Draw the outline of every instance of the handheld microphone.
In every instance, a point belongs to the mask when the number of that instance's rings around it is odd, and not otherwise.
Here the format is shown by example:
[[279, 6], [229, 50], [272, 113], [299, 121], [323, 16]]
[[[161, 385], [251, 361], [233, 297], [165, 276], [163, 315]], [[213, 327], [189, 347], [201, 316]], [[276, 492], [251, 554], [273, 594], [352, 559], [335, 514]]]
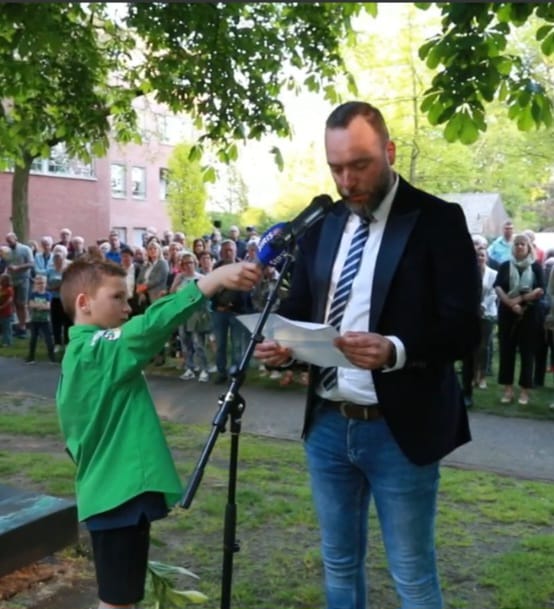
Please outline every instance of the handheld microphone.
[[296, 218], [289, 222], [282, 222], [274, 225], [265, 231], [258, 244], [258, 261], [264, 266], [269, 265], [276, 266], [283, 260], [287, 247], [291, 241], [299, 239], [308, 229], [327, 214], [333, 204], [331, 197], [325, 194], [315, 197], [311, 202]]

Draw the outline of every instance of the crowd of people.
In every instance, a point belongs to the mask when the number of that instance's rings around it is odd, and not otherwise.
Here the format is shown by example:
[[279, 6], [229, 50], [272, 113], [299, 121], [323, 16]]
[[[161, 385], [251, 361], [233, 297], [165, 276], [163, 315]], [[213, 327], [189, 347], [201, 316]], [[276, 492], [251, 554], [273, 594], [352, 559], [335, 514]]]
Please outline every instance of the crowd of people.
[[[184, 233], [165, 230], [160, 237], [154, 228], [146, 229], [141, 246], [133, 246], [122, 242], [117, 231], [110, 231], [107, 238], [90, 244], [67, 228], [61, 229], [57, 243], [51, 235], [42, 236], [40, 240], [21, 243], [14, 232], [6, 234], [6, 243], [0, 249], [0, 314], [2, 334], [1, 345], [8, 348], [15, 338], [30, 338], [30, 346], [26, 361], [31, 364], [35, 362], [37, 340], [42, 335], [51, 362], [60, 360], [68, 341], [68, 331], [72, 323], [61, 305], [59, 290], [63, 272], [73, 262], [85, 256], [112, 261], [125, 269], [128, 301], [133, 314], [139, 314], [164, 295], [181, 290], [189, 282], [221, 266], [242, 260], [255, 260], [259, 237], [254, 227], [247, 227], [244, 239], [237, 226], [230, 226], [226, 237], [215, 226], [211, 234], [188, 240]], [[215, 295], [180, 328], [154, 359], [154, 364], [163, 365], [169, 355], [177, 357], [183, 369], [181, 379], [221, 384], [227, 381], [233, 366], [238, 366], [249, 339], [248, 330], [237, 320], [237, 316], [262, 310], [269, 290], [274, 286], [278, 271], [269, 265], [264, 271], [262, 280], [250, 293], [226, 289]], [[290, 383], [288, 374], [260, 366], [260, 373]]]
[[[482, 282], [481, 301], [481, 341], [475, 352], [464, 359], [462, 369], [462, 379], [464, 398], [467, 407], [473, 406], [473, 388], [487, 389], [486, 375], [491, 375], [492, 352], [498, 351], [498, 382], [503, 388], [500, 402], [507, 405], [516, 399], [515, 384], [516, 364], [519, 358], [519, 371], [517, 381], [519, 392], [517, 399], [518, 405], [525, 406], [530, 402], [532, 388], [544, 387], [546, 372], [554, 372], [554, 341], [553, 337], [554, 315], [554, 249], [544, 251], [536, 245], [534, 232], [528, 229], [515, 234], [512, 221], [508, 220], [503, 224], [502, 234], [490, 243], [482, 235], [474, 235], [473, 239]], [[554, 402], [549, 407], [554, 409]]]

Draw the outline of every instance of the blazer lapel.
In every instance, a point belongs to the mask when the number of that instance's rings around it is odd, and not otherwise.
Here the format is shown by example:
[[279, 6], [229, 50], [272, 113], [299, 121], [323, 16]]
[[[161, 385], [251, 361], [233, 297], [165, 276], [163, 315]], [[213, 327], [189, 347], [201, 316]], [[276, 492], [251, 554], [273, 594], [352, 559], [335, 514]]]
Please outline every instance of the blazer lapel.
[[314, 302], [314, 322], [323, 323], [325, 312], [328, 292], [336, 253], [339, 247], [344, 229], [349, 216], [349, 210], [344, 204], [339, 202], [333, 206], [332, 210], [327, 214], [323, 222], [318, 245], [316, 256], [314, 263], [314, 278], [315, 284], [313, 293], [323, 295]]
[[377, 327], [391, 282], [410, 235], [420, 213], [419, 209], [405, 205], [406, 197], [405, 187], [408, 185], [400, 178], [399, 188], [388, 217], [376, 262], [373, 281], [369, 327], [369, 332], [375, 332]]

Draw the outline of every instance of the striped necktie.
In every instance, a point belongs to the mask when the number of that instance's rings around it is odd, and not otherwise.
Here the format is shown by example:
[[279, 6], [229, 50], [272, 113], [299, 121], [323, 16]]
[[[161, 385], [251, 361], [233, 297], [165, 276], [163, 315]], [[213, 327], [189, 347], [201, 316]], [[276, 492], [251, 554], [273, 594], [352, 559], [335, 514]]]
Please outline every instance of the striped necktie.
[[[360, 223], [353, 236], [336, 288], [328, 315], [327, 324], [334, 326], [339, 332], [343, 316], [350, 294], [353, 282], [358, 272], [364, 249], [369, 233], [369, 225], [373, 218], [368, 219], [361, 218]], [[320, 380], [325, 390], [331, 390], [337, 383], [337, 367], [327, 367], [320, 370]]]

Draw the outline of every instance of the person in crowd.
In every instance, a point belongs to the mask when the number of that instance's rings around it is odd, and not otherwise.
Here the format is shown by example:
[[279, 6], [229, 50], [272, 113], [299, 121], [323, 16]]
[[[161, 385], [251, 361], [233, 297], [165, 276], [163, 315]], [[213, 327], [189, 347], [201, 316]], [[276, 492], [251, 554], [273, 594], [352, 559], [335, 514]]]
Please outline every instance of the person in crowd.
[[106, 257], [111, 248], [109, 241], [105, 240], [100, 240], [98, 244], [98, 247], [104, 259], [108, 259]]
[[193, 242], [193, 250], [192, 250], [196, 258], [197, 262], [198, 265], [200, 257], [200, 256], [205, 250], [205, 244], [203, 238], [196, 238]]
[[530, 391], [533, 385], [533, 366], [536, 339], [540, 322], [539, 301], [544, 293], [544, 277], [541, 265], [535, 261], [532, 246], [527, 236], [522, 233], [514, 236], [511, 259], [501, 264], [494, 285], [499, 299], [498, 322], [499, 354], [499, 366], [498, 383], [504, 386], [501, 402], [507, 404], [514, 400], [514, 382], [516, 355], [519, 351], [520, 361], [519, 379], [520, 393], [518, 401], [520, 405], [527, 405], [530, 398]]
[[[221, 384], [227, 381], [230, 367], [238, 367], [247, 343], [247, 332], [243, 325], [236, 319], [237, 315], [248, 313], [252, 311], [250, 295], [239, 291], [227, 289], [214, 295], [211, 301], [213, 329], [216, 345], [216, 359], [217, 375], [215, 379], [215, 384]], [[221, 245], [221, 258], [214, 266], [214, 270], [226, 265], [232, 264], [238, 261], [236, 254], [236, 242], [230, 239], [225, 239]], [[228, 369], [228, 341], [230, 341], [230, 366]]]
[[168, 229], [167, 229], [163, 231], [163, 234], [161, 244], [163, 246], [169, 246], [174, 240], [174, 234], [172, 230]]
[[60, 231], [60, 240], [54, 245], [61, 245], [65, 247], [67, 251], [67, 259], [72, 261], [74, 253], [72, 242], [72, 231], [68, 228], [62, 228]]
[[[342, 199], [300, 239], [288, 297], [282, 301], [277, 312], [291, 319], [332, 324], [340, 333], [334, 344], [354, 367], [311, 367], [303, 435], [314, 501], [320, 524], [327, 604], [328, 608], [365, 609], [367, 600], [365, 572], [370, 497], [374, 499], [389, 567], [403, 608], [442, 609], [443, 603], [437, 571], [434, 537], [440, 458], [470, 439], [468, 418], [453, 364], [475, 348], [479, 339], [480, 284], [474, 249], [461, 207], [414, 188], [394, 171], [395, 148], [380, 110], [365, 102], [351, 100], [333, 109], [324, 127], [327, 163]], [[276, 367], [290, 360], [291, 350], [267, 339], [255, 348], [255, 357]]]
[[222, 236], [220, 230], [216, 228], [211, 235], [211, 246], [209, 251], [211, 252], [215, 260], [218, 261], [220, 260], [220, 255], [222, 240]]
[[6, 274], [8, 265], [9, 265], [9, 261], [11, 257], [11, 248], [6, 245], [0, 245], [0, 275]]
[[35, 364], [36, 349], [39, 335], [42, 335], [45, 341], [49, 360], [54, 363], [56, 362], [54, 351], [54, 344], [50, 320], [51, 295], [47, 290], [47, 280], [44, 275], [40, 274], [35, 277], [33, 288], [29, 296], [30, 328], [31, 335], [29, 345], [29, 351], [25, 362], [28, 364]]
[[46, 275], [47, 270], [52, 267], [53, 263], [52, 251], [53, 243], [53, 237], [46, 235], [40, 239], [41, 250], [34, 255], [34, 265], [35, 275], [39, 274]]
[[136, 246], [134, 249], [134, 262], [140, 266], [143, 266], [145, 263], [147, 257], [145, 248], [141, 246]]
[[14, 330], [14, 336], [18, 338], [27, 338], [27, 328], [26, 324], [28, 312], [28, 301], [31, 275], [31, 271], [34, 267], [34, 259], [30, 248], [26, 245], [19, 242], [17, 235], [13, 232], [9, 232], [6, 236], [6, 243], [10, 249], [7, 269], [7, 273], [10, 275], [14, 292], [14, 302], [17, 319], [17, 326]]
[[11, 281], [11, 277], [7, 274], [0, 274], [0, 323], [1, 339], [0, 346], [5, 347], [11, 347], [13, 339], [12, 328], [12, 321], [14, 310], [14, 292]]
[[65, 312], [62, 305], [60, 297], [60, 287], [63, 273], [71, 262], [67, 258], [67, 250], [63, 245], [55, 245], [52, 252], [53, 258], [53, 265], [46, 273], [47, 287], [51, 297], [50, 310], [50, 315], [52, 330], [54, 341], [54, 351], [58, 353], [64, 350], [69, 340], [69, 328], [72, 322]]
[[[151, 238], [146, 248], [147, 254], [147, 260], [140, 270], [136, 290], [138, 294], [138, 303], [142, 311], [144, 310], [167, 293], [167, 278], [169, 271], [168, 263], [163, 257], [162, 252], [162, 248], [157, 238]], [[165, 349], [163, 345], [159, 353], [154, 360], [155, 365], [160, 366], [165, 363]]]
[[[183, 325], [179, 326], [179, 338], [183, 348], [184, 366], [184, 371], [180, 378], [187, 381], [198, 378], [199, 382], [209, 382], [209, 366], [206, 349], [208, 338], [212, 328], [210, 311], [208, 301], [203, 306], [193, 313]], [[181, 270], [175, 277], [169, 292], [173, 293], [186, 287], [188, 283], [199, 279], [202, 275], [196, 271], [197, 260], [193, 252], [184, 251], [181, 256], [180, 260]], [[198, 369], [198, 377], [195, 374]]]
[[222, 268], [189, 284], [187, 288], [156, 302], [142, 314], [128, 319], [130, 308], [127, 301], [126, 270], [110, 261], [91, 261], [81, 257], [65, 271], [61, 288], [63, 306], [74, 322], [68, 348], [62, 363], [62, 371], [55, 400], [62, 433], [68, 453], [76, 464], [76, 491], [78, 518], [85, 523], [90, 534], [101, 609], [132, 607], [143, 599], [148, 559], [151, 521], [165, 517], [182, 496], [182, 485], [162, 429], [143, 371], [171, 334], [202, 303], [220, 289], [250, 290], [259, 277], [259, 271], [254, 265], [243, 263]]
[[208, 251], [204, 251], [199, 257], [199, 261], [198, 272], [201, 274], [206, 274], [210, 273], [213, 269], [214, 263], [214, 259], [212, 254]]
[[229, 229], [228, 234], [228, 238], [234, 241], [236, 246], [236, 255], [239, 260], [243, 260], [246, 254], [246, 241], [240, 238], [240, 231], [237, 225], [232, 225]]
[[121, 242], [119, 234], [116, 230], [112, 230], [109, 234], [108, 239], [109, 248], [105, 253], [105, 258], [112, 261], [117, 264], [121, 264], [121, 252], [123, 247], [127, 247], [126, 244]]
[[168, 255], [167, 259], [168, 265], [169, 270], [167, 280], [167, 291], [169, 292], [174, 279], [177, 274], [181, 271], [180, 263], [180, 259], [183, 249], [180, 243], [173, 241], [167, 246], [168, 250]]
[[154, 237], [159, 241], [158, 237], [157, 236], [157, 230], [154, 226], [149, 226], [145, 231], [142, 236], [143, 247], [146, 247], [150, 239]]
[[512, 253], [513, 232], [514, 230], [513, 224], [511, 220], [507, 220], [503, 223], [502, 234], [493, 241], [489, 246], [487, 252], [490, 267], [496, 270], [503, 263], [510, 260]]
[[480, 312], [481, 320], [481, 335], [480, 342], [476, 350], [465, 357], [463, 361], [462, 372], [462, 384], [465, 404], [467, 409], [473, 406], [473, 386], [482, 389], [487, 389], [486, 374], [488, 362], [488, 350], [497, 314], [497, 298], [494, 283], [498, 272], [487, 265], [487, 252], [485, 247], [481, 244], [475, 247], [479, 271], [482, 279]]
[[530, 229], [523, 230], [523, 232], [528, 238], [532, 248], [535, 259], [539, 264], [543, 265], [545, 258], [545, 252], [537, 245], [536, 240], [536, 236], [534, 231]]
[[79, 235], [77, 235], [72, 238], [71, 243], [73, 249], [72, 260], [75, 260], [85, 255], [86, 255], [85, 241], [83, 237]]
[[548, 323], [546, 318], [554, 312], [554, 284], [551, 279], [554, 268], [554, 249], [548, 249], [545, 253], [545, 259], [543, 267], [545, 285], [547, 285], [547, 290], [545, 295], [544, 304], [546, 309], [545, 324], [545, 330], [539, 342], [539, 349], [536, 357], [535, 366], [539, 371], [535, 373], [544, 385], [544, 379], [547, 371], [554, 374], [554, 315], [549, 318], [553, 323]]
[[130, 316], [132, 316], [140, 313], [141, 309], [138, 303], [138, 295], [136, 291], [136, 287], [138, 283], [138, 278], [140, 271], [140, 265], [134, 261], [134, 251], [128, 246], [121, 249], [121, 266], [126, 272], [127, 299], [130, 309]]
[[180, 231], [176, 231], [174, 235], [173, 240], [180, 244], [184, 250], [185, 247], [186, 249], [186, 237], [184, 233]]

